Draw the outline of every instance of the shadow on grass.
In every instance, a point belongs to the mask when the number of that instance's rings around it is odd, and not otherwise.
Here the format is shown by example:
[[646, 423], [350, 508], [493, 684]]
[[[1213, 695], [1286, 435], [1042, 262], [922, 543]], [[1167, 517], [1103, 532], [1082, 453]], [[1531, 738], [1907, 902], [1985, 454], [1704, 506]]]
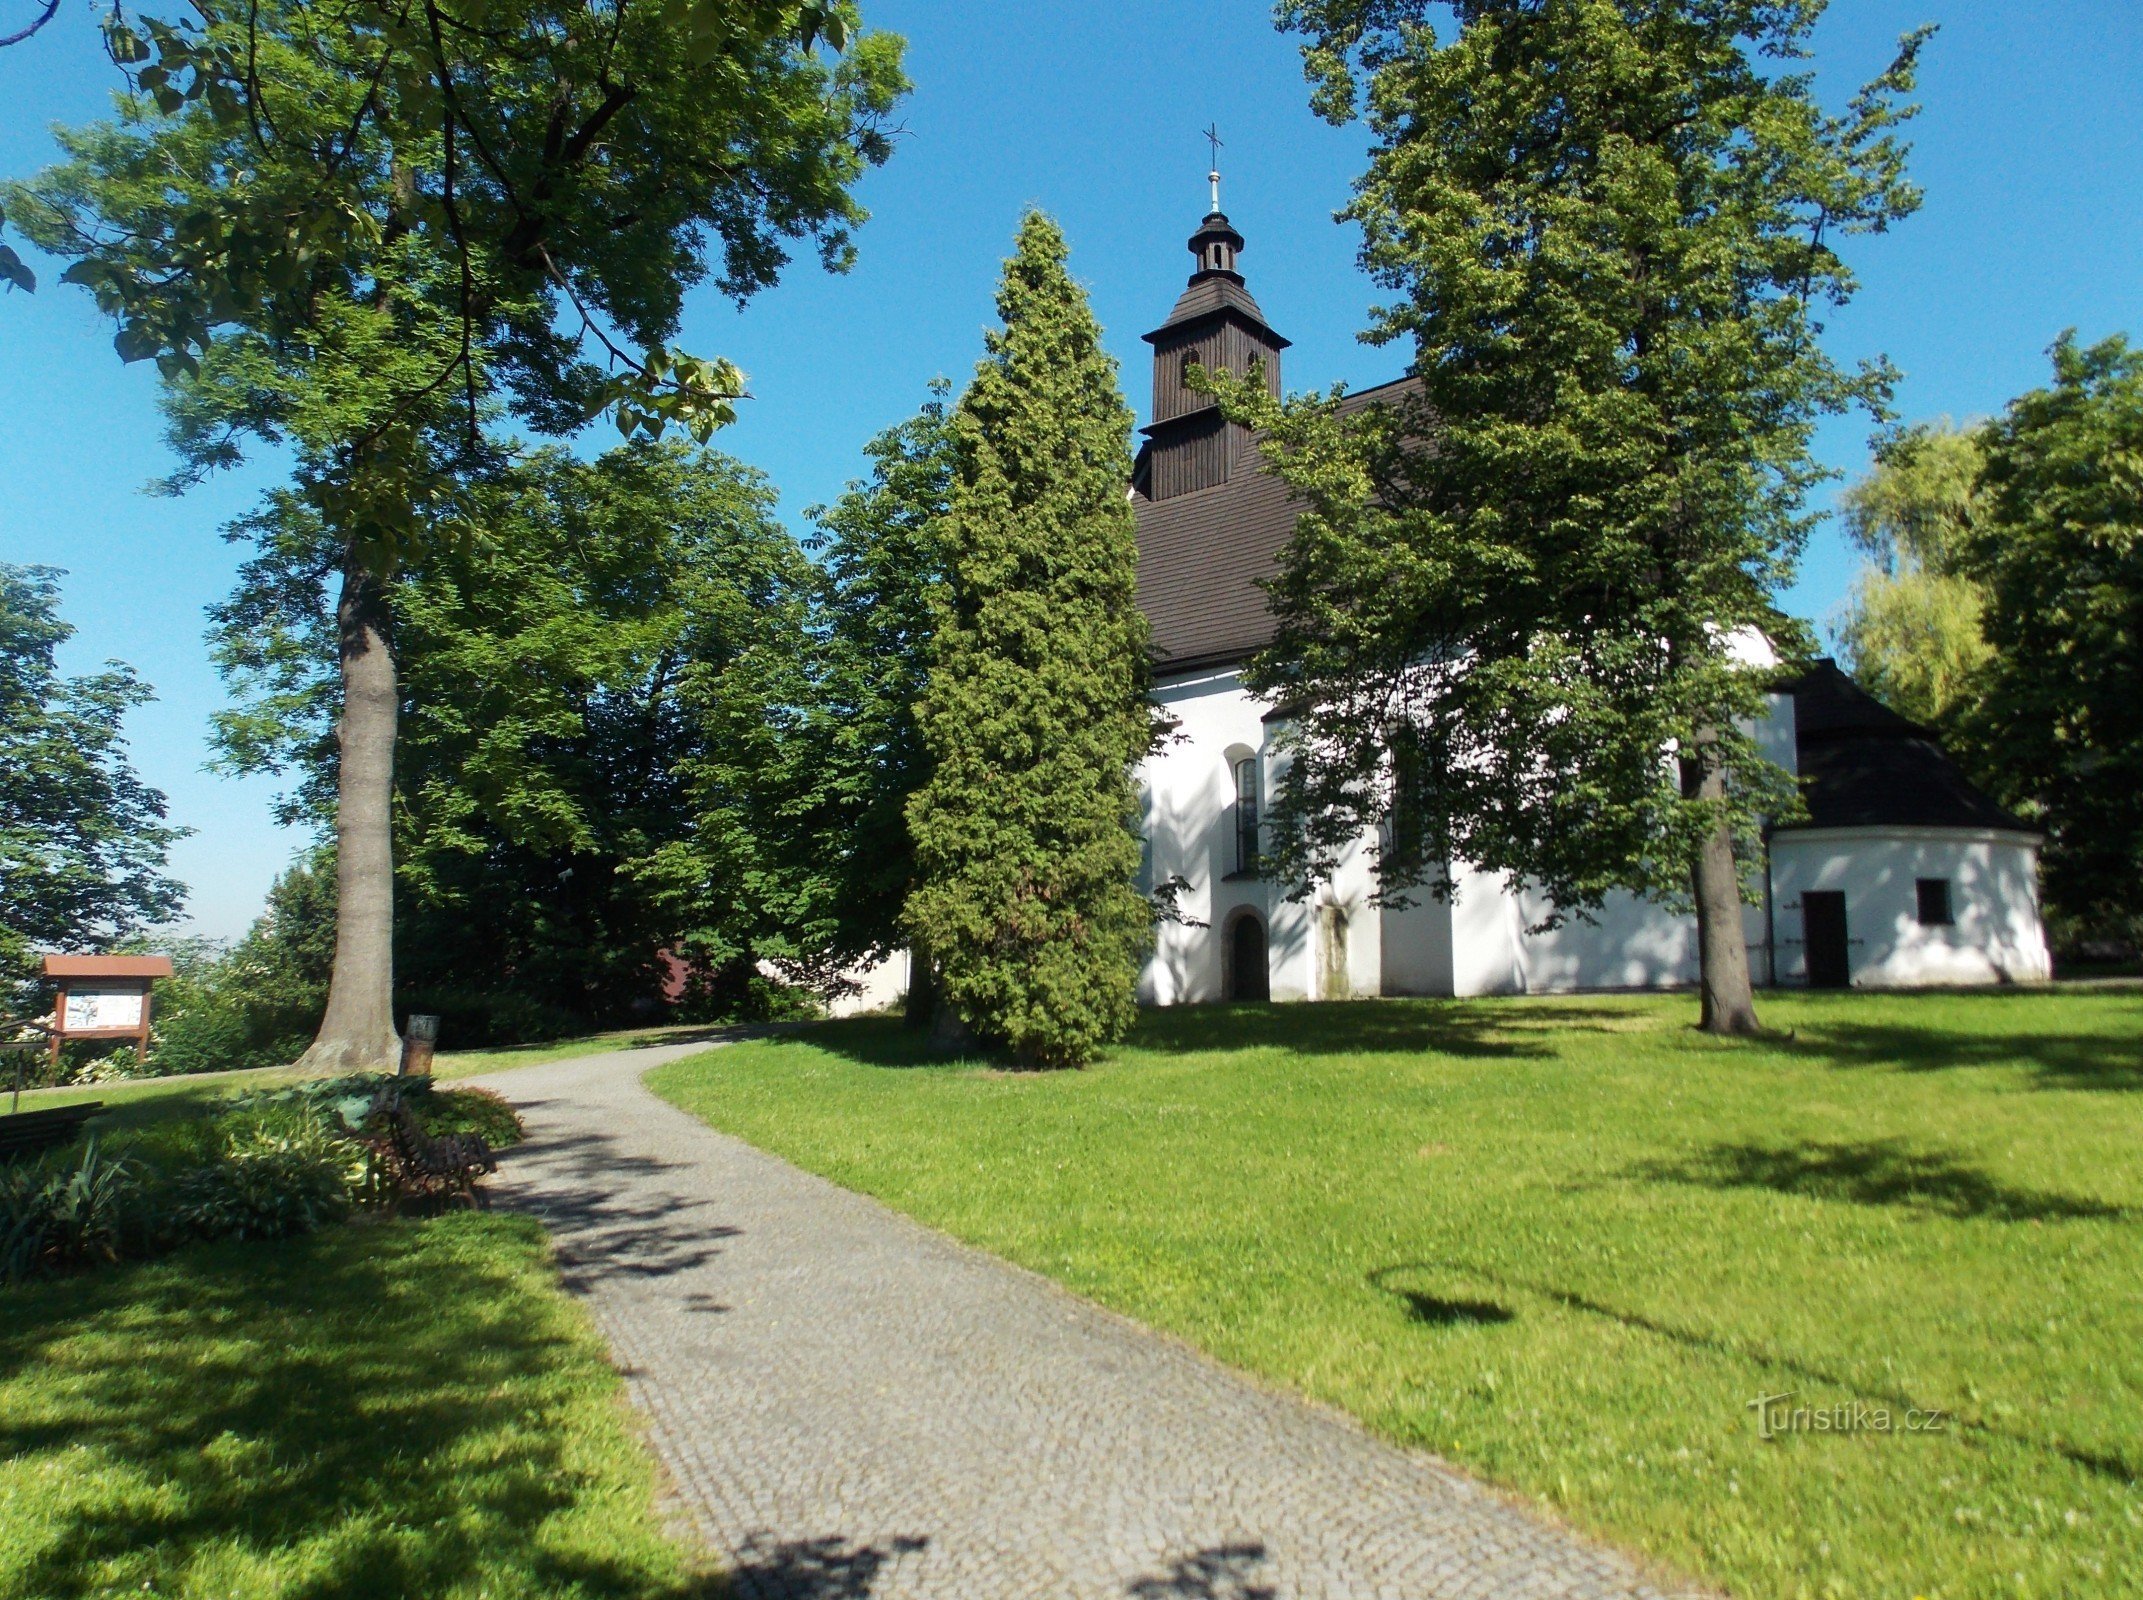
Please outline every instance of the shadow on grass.
[[1481, 1326], [1498, 1325], [1512, 1321], [1515, 1313], [1493, 1301], [1469, 1299], [1449, 1299], [1404, 1289], [1393, 1291], [1404, 1302], [1410, 1319], [1425, 1325], [1443, 1327], [1467, 1325]]
[[1460, 1276], [1515, 1296], [1530, 1296], [1708, 1356], [1740, 1362], [1759, 1369], [1789, 1374], [1803, 1384], [1821, 1385], [1871, 1401], [1886, 1403], [1900, 1412], [1942, 1410], [1959, 1433], [2005, 1440], [2061, 1459], [2096, 1476], [2127, 1484], [2143, 1483], [2143, 1464], [2113, 1452], [2091, 1450], [1998, 1423], [1963, 1417], [1903, 1391], [1820, 1367], [1794, 1354], [1724, 1334], [1685, 1326], [1560, 1286], [1506, 1275], [1467, 1262], [1419, 1260], [1392, 1264], [1367, 1274], [1369, 1283], [1382, 1288], [1387, 1280], [1404, 1275]]
[[227, 1080], [176, 1089], [170, 1094], [111, 1103], [87, 1122], [84, 1132], [101, 1138], [115, 1133], [137, 1131], [213, 1115], [228, 1109], [228, 1098], [243, 1090]]
[[1910, 1208], [1955, 1218], [2019, 1221], [2120, 1220], [2129, 1214], [2125, 1208], [2079, 1197], [2010, 1186], [1952, 1155], [1915, 1149], [1899, 1138], [1856, 1141], [1807, 1141], [1786, 1145], [1721, 1143], [1678, 1161], [1649, 1163], [1635, 1170], [1634, 1177], [1720, 1189], [1764, 1189], [1787, 1195], [1866, 1206]]
[[0, 1336], [0, 1382], [11, 1397], [0, 1425], [0, 1457], [66, 1459], [69, 1487], [48, 1496], [37, 1529], [0, 1562], [18, 1593], [62, 1599], [110, 1592], [117, 1573], [128, 1588], [190, 1589], [189, 1575], [259, 1563], [264, 1584], [321, 1599], [474, 1592], [660, 1600], [711, 1593], [649, 1529], [631, 1491], [630, 1445], [614, 1446], [627, 1480], [623, 1495], [588, 1454], [583, 1430], [607, 1413], [609, 1377], [532, 1278], [542, 1245], [532, 1223], [467, 1217], [426, 1224], [339, 1228], [301, 1241], [201, 1248], [155, 1264], [18, 1292]]
[[[1144, 1009], [1122, 1048], [1168, 1054], [1274, 1049], [1300, 1056], [1437, 1053], [1466, 1058], [1538, 1059], [1555, 1054], [1555, 1036], [1629, 1024], [1631, 1010], [1561, 1001], [1540, 1006], [1517, 1002], [1387, 1000], [1344, 1004], [1218, 1004]], [[809, 1044], [865, 1066], [1004, 1069], [1008, 1063], [978, 1052], [951, 1058], [933, 1051], [925, 1033], [888, 1018], [856, 1018], [815, 1024], [802, 1036]]]
[[1417, 1276], [1424, 1270], [1417, 1264], [1403, 1264], [1370, 1272], [1365, 1280], [1373, 1287], [1399, 1301], [1409, 1320], [1429, 1327], [1497, 1326], [1513, 1321], [1516, 1313], [1497, 1301], [1463, 1295], [1451, 1296], [1405, 1285], [1394, 1280], [1402, 1277]]
[[[1793, 1039], [1780, 1042], [1780, 1049], [1844, 1068], [1880, 1068], [1919, 1073], [1969, 1068], [2012, 1067], [2027, 1073], [2035, 1086], [2048, 1089], [2138, 1091], [2143, 1089], [2143, 1001], [2121, 1008], [2122, 1015], [2102, 1032], [2053, 1033], [2026, 1029], [1978, 1032], [1944, 1026], [1858, 1018], [1815, 1018], [1801, 1023]], [[1933, 1010], [1945, 997], [1928, 995], [1924, 1002]], [[2038, 996], [2015, 991], [2018, 1001]], [[1996, 999], [1993, 992], [1974, 1001]]]
[[1172, 1053], [1272, 1048], [1298, 1055], [1416, 1054], [1434, 1053], [1473, 1058], [1538, 1058], [1554, 1054], [1553, 1036], [1629, 1021], [1628, 1010], [1566, 1002], [1531, 1006], [1519, 1001], [1382, 1000], [1335, 1004], [1241, 1004], [1170, 1007], [1143, 1012], [1127, 1043], [1130, 1047]]
[[1278, 1589], [1258, 1581], [1259, 1571], [1268, 1558], [1265, 1546], [1253, 1541], [1204, 1548], [1173, 1560], [1165, 1572], [1140, 1577], [1127, 1586], [1126, 1593], [1134, 1600], [1276, 1600]]

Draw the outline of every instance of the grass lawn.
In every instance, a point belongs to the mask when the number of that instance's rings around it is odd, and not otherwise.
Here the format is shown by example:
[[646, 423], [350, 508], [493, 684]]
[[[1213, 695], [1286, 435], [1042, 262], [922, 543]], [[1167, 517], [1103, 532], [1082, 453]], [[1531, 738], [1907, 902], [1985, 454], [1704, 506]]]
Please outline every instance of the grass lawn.
[[[1753, 1597], [2143, 1596], [2143, 993], [2106, 991], [1765, 997], [1765, 1021], [1795, 1037], [1750, 1045], [1696, 1036], [1693, 998], [1595, 998], [1190, 1009], [1150, 1014], [1109, 1062], [1081, 1074], [1028, 1075], [926, 1061], [896, 1023], [839, 1023], [672, 1064], [650, 1076], [654, 1088], [704, 1119], [1284, 1385], [1349, 1410], [1383, 1437], [1429, 1449], [1551, 1504], [1576, 1523]], [[1759, 1437], [1752, 1399], [1791, 1392], [1790, 1405], [1856, 1417], [1859, 1429]], [[1939, 1429], [1906, 1432], [1907, 1413], [1940, 1411]]]
[[716, 1593], [660, 1528], [652, 1509], [652, 1472], [595, 1333], [556, 1283], [540, 1228], [523, 1218], [465, 1213], [429, 1221], [338, 1228], [292, 1242], [201, 1246], [157, 1262], [0, 1292], [0, 1597], [15, 1600], [127, 1595], [375, 1600], [511, 1600], [512, 1596], [656, 1599]]

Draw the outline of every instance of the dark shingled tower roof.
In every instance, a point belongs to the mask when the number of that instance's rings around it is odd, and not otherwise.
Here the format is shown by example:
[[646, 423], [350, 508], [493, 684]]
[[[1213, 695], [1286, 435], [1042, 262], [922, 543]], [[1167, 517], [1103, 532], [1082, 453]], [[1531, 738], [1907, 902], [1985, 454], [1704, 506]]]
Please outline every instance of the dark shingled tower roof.
[[[1138, 598], [1151, 626], [1158, 671], [1165, 676], [1241, 661], [1269, 642], [1275, 629], [1260, 582], [1274, 574], [1279, 553], [1292, 536], [1299, 507], [1288, 489], [1262, 467], [1255, 440], [1245, 428], [1222, 421], [1215, 402], [1186, 388], [1182, 368], [1192, 361], [1241, 373], [1260, 362], [1272, 393], [1278, 394], [1280, 353], [1290, 344], [1271, 327], [1235, 264], [1245, 240], [1215, 205], [1187, 243], [1198, 264], [1165, 322], [1144, 337], [1155, 349], [1152, 420], [1145, 428], [1132, 480], [1139, 541]], [[1362, 391], [1351, 403], [1389, 396], [1400, 384]]]
[[[1149, 499], [1143, 488], [1150, 445], [1142, 447], [1133, 483], [1139, 547], [1138, 600], [1151, 626], [1157, 671], [1164, 676], [1242, 661], [1272, 640], [1275, 626], [1261, 582], [1275, 574], [1279, 554], [1292, 536], [1301, 505], [1287, 488], [1261, 464], [1253, 437], [1235, 443], [1227, 475], [1219, 484], [1160, 500]], [[1347, 399], [1348, 406], [1392, 400], [1416, 384], [1408, 377], [1358, 392]]]
[[2036, 832], [1971, 783], [1938, 744], [1935, 734], [1877, 702], [1832, 661], [1825, 658], [1786, 687], [1795, 701], [1798, 761], [1809, 818], [1800, 828], [1919, 827], [1986, 829]]

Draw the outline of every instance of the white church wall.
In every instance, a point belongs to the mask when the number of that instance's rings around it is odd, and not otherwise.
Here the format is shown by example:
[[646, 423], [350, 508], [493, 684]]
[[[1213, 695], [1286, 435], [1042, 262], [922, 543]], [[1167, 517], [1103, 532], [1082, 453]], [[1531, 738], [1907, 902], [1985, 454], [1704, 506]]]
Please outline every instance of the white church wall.
[[[1845, 893], [1850, 973], [1855, 986], [1889, 987], [2046, 981], [2052, 968], [2038, 907], [2037, 846], [2032, 836], [1996, 830], [1842, 828], [1788, 831], [1774, 836], [1772, 847], [1774, 914], [1778, 945], [1778, 983], [1807, 983], [1800, 900], [1804, 890], [1831, 890]], [[1948, 879], [1954, 923], [1930, 926], [1918, 921], [1918, 878]]]
[[1291, 973], [1288, 998], [1340, 999], [1370, 997], [1383, 993], [1383, 920], [1371, 903], [1376, 889], [1375, 854], [1367, 835], [1343, 853], [1328, 882], [1320, 885], [1306, 904], [1288, 906], [1288, 911], [1304, 913], [1308, 963], [1299, 996]]
[[[1535, 890], [1515, 894], [1501, 877], [1463, 869], [1455, 876], [1456, 900], [1448, 908], [1426, 904], [1384, 916], [1386, 992], [1479, 995], [1595, 989], [1676, 987], [1697, 982], [1699, 953], [1694, 919], [1629, 893], [1613, 893], [1591, 923], [1573, 917], [1551, 932], [1529, 933], [1545, 916], [1547, 900]], [[1767, 695], [1767, 711], [1748, 726], [1762, 754], [1791, 773], [1797, 772], [1795, 708], [1790, 694]], [[1767, 923], [1762, 903], [1744, 907], [1744, 924], [1758, 981], [1768, 972]], [[1751, 648], [1749, 665], [1776, 664]]]
[[[1478, 995], [1681, 986], [1698, 980], [1695, 919], [1626, 894], [1613, 895], [1592, 924], [1574, 918], [1553, 932], [1528, 933], [1546, 910], [1537, 892], [1513, 893], [1499, 877], [1461, 869], [1448, 905], [1423, 895], [1405, 911], [1374, 908], [1374, 849], [1367, 838], [1346, 854], [1328, 882], [1305, 901], [1289, 902], [1278, 884], [1236, 872], [1232, 759], [1254, 753], [1260, 761], [1260, 799], [1267, 804], [1284, 779], [1260, 702], [1230, 669], [1164, 684], [1156, 696], [1178, 725], [1173, 737], [1142, 766], [1149, 881], [1182, 878], [1181, 911], [1201, 926], [1163, 925], [1138, 987], [1143, 1004], [1212, 1002], [1228, 997], [1227, 936], [1232, 918], [1253, 914], [1266, 929], [1269, 992], [1276, 1001], [1387, 994]], [[1932, 830], [1797, 830], [1776, 836], [1771, 901], [1743, 908], [1752, 972], [1758, 982], [1805, 983], [1798, 903], [1802, 889], [1846, 890], [1854, 981], [1876, 985], [2043, 980], [2050, 969], [2037, 909], [2035, 848], [2027, 836]], [[1794, 713], [1790, 696], [1775, 696], [1751, 730], [1766, 756], [1793, 771]], [[1955, 926], [1925, 929], [1917, 923], [1916, 877], [1947, 877], [1953, 882]], [[1343, 919], [1343, 961], [1332, 952]]]
[[1270, 998], [1275, 1001], [1303, 1001], [1317, 998], [1315, 967], [1315, 933], [1311, 910], [1301, 902], [1290, 903], [1283, 898], [1271, 907], [1267, 925]]
[[1163, 683], [1155, 697], [1178, 727], [1140, 769], [1150, 877], [1155, 884], [1177, 875], [1186, 883], [1178, 904], [1183, 915], [1205, 927], [1163, 924], [1139, 985], [1141, 1003], [1161, 1005], [1207, 1002], [1225, 997], [1223, 936], [1232, 917], [1246, 910], [1266, 924], [1271, 952], [1281, 951], [1264, 882], [1234, 876], [1230, 751], [1259, 752], [1265, 746], [1264, 705], [1245, 691], [1232, 670]]
[[1143, 1004], [1201, 1003], [1226, 997], [1228, 933], [1239, 915], [1256, 915], [1266, 932], [1269, 992], [1274, 1000], [1307, 1000], [1382, 993], [1382, 922], [1370, 904], [1374, 889], [1374, 859], [1366, 840], [1345, 853], [1328, 881], [1303, 901], [1290, 901], [1279, 884], [1238, 871], [1233, 766], [1243, 756], [1258, 759], [1260, 805], [1267, 805], [1284, 780], [1284, 763], [1273, 750], [1265, 703], [1245, 690], [1233, 669], [1162, 683], [1155, 697], [1177, 726], [1166, 742], [1140, 769], [1149, 882], [1184, 879], [1179, 905], [1184, 916], [1206, 926], [1163, 924], [1138, 987]]
[[[1519, 945], [1524, 992], [1545, 993], [1587, 989], [1651, 989], [1694, 984], [1698, 976], [1698, 941], [1694, 916], [1676, 913], [1630, 892], [1612, 892], [1590, 923], [1572, 916], [1556, 929], [1540, 932], [1521, 931]], [[1533, 929], [1548, 915], [1551, 902], [1537, 890], [1528, 889], [1517, 897], [1516, 913], [1522, 929]]]
[[1453, 953], [1453, 993], [1460, 996], [1524, 993], [1524, 972], [1519, 945], [1520, 928], [1515, 904], [1501, 877], [1463, 866], [1453, 872], [1454, 896], [1451, 907], [1451, 941]]
[[906, 950], [899, 950], [874, 964], [850, 969], [842, 974], [843, 978], [858, 985], [855, 992], [836, 997], [827, 1003], [829, 1014], [837, 1018], [861, 1015], [894, 1009], [904, 1002], [909, 983], [910, 957]]
[[1425, 888], [1408, 892], [1414, 903], [1403, 908], [1385, 908], [1379, 913], [1381, 993], [1393, 996], [1448, 996], [1454, 992], [1452, 905], [1435, 900]]

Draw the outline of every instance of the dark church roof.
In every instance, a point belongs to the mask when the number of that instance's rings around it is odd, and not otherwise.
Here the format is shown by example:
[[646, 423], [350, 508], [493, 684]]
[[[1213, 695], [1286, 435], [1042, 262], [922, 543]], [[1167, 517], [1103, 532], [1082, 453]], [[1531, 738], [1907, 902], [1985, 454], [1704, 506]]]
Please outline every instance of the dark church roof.
[[[1212, 486], [1157, 501], [1135, 491], [1139, 551], [1138, 600], [1150, 624], [1157, 672], [1166, 675], [1242, 661], [1271, 641], [1275, 627], [1261, 582], [1275, 573], [1280, 552], [1292, 536], [1301, 505], [1281, 482], [1264, 468], [1253, 438], [1238, 442], [1227, 478]], [[1394, 398], [1415, 382], [1409, 377], [1349, 395], [1349, 406]], [[1148, 447], [1142, 448], [1133, 483], [1143, 484]]]
[[[1243, 238], [1216, 209], [1188, 242], [1199, 265], [1165, 323], [1145, 337], [1156, 346], [1155, 422], [1147, 427], [1132, 479], [1139, 545], [1138, 600], [1150, 624], [1157, 673], [1163, 677], [1242, 662], [1271, 641], [1275, 627], [1261, 583], [1276, 572], [1279, 554], [1292, 536], [1301, 506], [1264, 466], [1252, 435], [1220, 422], [1209, 400], [1172, 387], [1162, 402], [1173, 353], [1187, 348], [1211, 320], [1238, 325], [1272, 366], [1287, 342], [1271, 329], [1234, 266]], [[1906, 826], [2029, 830], [1965, 778], [1931, 733], [1876, 702], [1832, 662], [1822, 661], [1794, 683], [1800, 767], [1811, 827]], [[1415, 382], [1409, 377], [1348, 396], [1349, 407], [1396, 398]], [[1195, 454], [1195, 473], [1180, 469]]]
[[2034, 831], [1970, 782], [1939, 745], [1934, 733], [1884, 707], [1827, 658], [1786, 687], [1795, 701], [1798, 762], [1809, 819], [1799, 827], [1929, 827]]

